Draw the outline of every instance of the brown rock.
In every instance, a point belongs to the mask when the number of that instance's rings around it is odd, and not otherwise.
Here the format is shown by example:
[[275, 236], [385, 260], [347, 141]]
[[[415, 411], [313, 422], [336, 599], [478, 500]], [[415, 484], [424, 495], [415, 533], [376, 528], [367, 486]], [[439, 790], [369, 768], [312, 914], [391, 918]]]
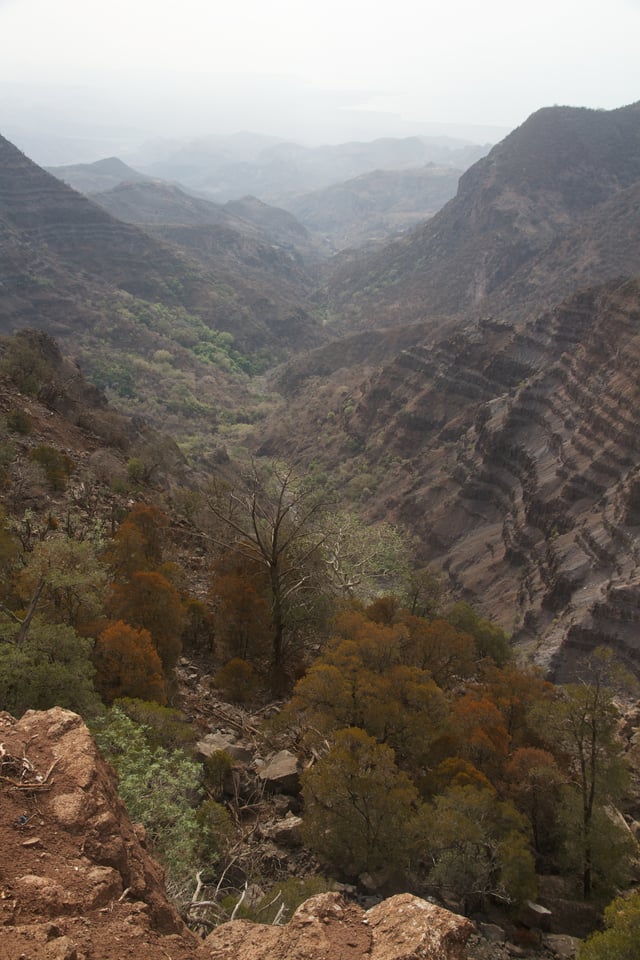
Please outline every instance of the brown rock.
[[300, 783], [297, 759], [289, 750], [282, 750], [265, 763], [258, 771], [258, 776], [268, 791], [296, 795], [300, 790]]
[[42, 848], [42, 841], [40, 837], [32, 837], [22, 842], [22, 846], [26, 848]]
[[79, 957], [76, 945], [66, 936], [62, 936], [48, 944], [47, 953], [51, 960], [79, 960]]
[[263, 836], [277, 844], [289, 848], [298, 847], [302, 845], [302, 819], [290, 813], [287, 816], [270, 824], [265, 824], [261, 829]]
[[543, 939], [544, 946], [555, 956], [564, 960], [571, 960], [576, 956], [580, 942], [578, 939], [567, 935], [551, 934], [546, 934]]
[[336, 892], [313, 897], [300, 906], [287, 926], [278, 928], [235, 921], [222, 925], [206, 939], [202, 950], [205, 960], [339, 960], [451, 960], [464, 960], [464, 944], [475, 927], [470, 921], [408, 894], [390, 898], [366, 913], [356, 905], [346, 901]]
[[463, 960], [465, 945], [475, 926], [471, 921], [428, 902], [407, 894], [402, 894], [384, 901], [368, 911], [367, 918], [373, 934], [374, 945], [371, 960], [433, 960]]
[[[13, 877], [5, 871], [4, 882], [10, 882], [21, 924], [82, 913], [115, 903], [125, 889], [129, 889], [129, 900], [142, 900], [147, 904], [153, 926], [166, 932], [185, 932], [184, 925], [166, 897], [161, 869], [142, 848], [118, 794], [114, 771], [102, 758], [85, 724], [77, 714], [59, 707], [46, 711], [28, 711], [19, 721], [3, 722], [3, 741], [8, 752], [19, 755], [24, 748], [35, 773], [46, 781], [38, 796], [39, 824], [37, 837], [28, 838], [11, 826], [25, 811], [25, 798], [6, 788], [1, 791], [8, 829], [0, 837], [4, 852], [4, 863], [12, 868]], [[31, 846], [46, 846], [47, 858], [40, 857], [35, 871]]]

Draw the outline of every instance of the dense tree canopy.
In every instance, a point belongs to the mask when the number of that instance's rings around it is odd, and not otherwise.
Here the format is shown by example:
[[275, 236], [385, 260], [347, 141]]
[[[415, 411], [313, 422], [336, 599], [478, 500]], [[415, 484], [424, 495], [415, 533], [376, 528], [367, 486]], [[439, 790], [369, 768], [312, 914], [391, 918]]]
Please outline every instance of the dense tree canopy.
[[308, 843], [325, 861], [351, 878], [363, 872], [392, 867], [404, 867], [407, 859], [410, 836], [407, 826], [413, 816], [413, 805], [418, 796], [409, 778], [396, 767], [392, 749], [378, 743], [361, 729], [349, 728], [337, 732], [332, 748], [303, 778], [303, 794], [305, 802], [305, 835]]

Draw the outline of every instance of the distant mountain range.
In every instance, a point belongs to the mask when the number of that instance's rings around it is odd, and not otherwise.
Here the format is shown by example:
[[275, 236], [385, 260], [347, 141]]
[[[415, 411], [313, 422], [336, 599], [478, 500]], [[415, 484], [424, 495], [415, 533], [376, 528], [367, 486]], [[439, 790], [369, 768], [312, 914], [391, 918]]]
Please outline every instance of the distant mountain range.
[[[14, 234], [26, 259], [20, 275], [5, 279], [15, 298], [15, 310], [5, 309], [1, 319], [5, 328], [13, 322], [23, 325], [32, 311], [24, 307], [31, 295], [29, 278], [41, 275], [46, 283], [48, 270], [67, 274], [72, 287], [81, 277], [85, 285], [97, 282], [150, 302], [160, 302], [194, 311], [214, 329], [232, 331], [244, 350], [266, 347], [277, 351], [286, 345], [280, 333], [291, 316], [289, 348], [318, 342], [317, 326], [303, 305], [310, 278], [299, 276], [300, 289], [296, 287], [296, 272], [304, 273], [295, 252], [274, 248], [273, 238], [255, 232], [249, 260], [242, 260], [242, 251], [233, 268], [212, 274], [178, 247], [156, 239], [136, 225], [117, 219], [104, 209], [36, 166], [6, 140], [0, 139], [0, 222]], [[58, 283], [46, 285], [50, 295], [68, 297], [69, 292]], [[270, 333], [269, 322], [281, 325], [277, 342]], [[134, 187], [142, 192], [154, 188], [141, 179]], [[169, 201], [166, 187], [161, 193], [165, 211]], [[181, 194], [180, 205], [197, 203]], [[111, 176], [115, 164], [109, 160], [107, 174]], [[264, 315], [256, 303], [269, 304]], [[87, 308], [79, 304], [78, 313]]]
[[[637, 371], [640, 358], [640, 103], [610, 112], [558, 107], [539, 111], [462, 175], [455, 195], [438, 212], [390, 244], [335, 256], [314, 273], [314, 239], [292, 214], [251, 197], [215, 205], [172, 184], [130, 178], [101, 192], [100, 202], [133, 222], [125, 223], [39, 169], [6, 142], [0, 140], [0, 321], [3, 328], [37, 324], [62, 337], [103, 380], [106, 353], [130, 364], [126, 386], [157, 410], [191, 409], [194, 417], [252, 402], [233, 372], [239, 366], [249, 373], [284, 359], [269, 383], [284, 399], [272, 418], [262, 411], [259, 432], [245, 441], [261, 453], [304, 461], [344, 500], [371, 516], [401, 523], [415, 541], [420, 558], [441, 570], [452, 595], [472, 600], [513, 632], [518, 645], [560, 679], [571, 678], [577, 656], [604, 641], [640, 674], [637, 610], [640, 603], [640, 457]], [[299, 214], [346, 235], [344, 208], [365, 206], [383, 180], [388, 211], [402, 210], [406, 173], [370, 173], [361, 180], [300, 200]], [[303, 150], [275, 144], [269, 156], [315, 164]], [[234, 339], [235, 354], [213, 336], [222, 330]], [[331, 161], [344, 172], [349, 163], [343, 152]], [[381, 215], [378, 199], [364, 213], [370, 218]], [[356, 144], [350, 162], [358, 164], [363, 151]], [[102, 177], [119, 173], [110, 163]], [[417, 145], [403, 144], [408, 158]]]
[[402, 170], [423, 166], [430, 163], [464, 170], [488, 152], [490, 144], [480, 145], [444, 137], [383, 138], [368, 142], [355, 142], [314, 147], [288, 142], [261, 141], [257, 138], [244, 139], [213, 137], [167, 148], [162, 159], [153, 159], [153, 154], [163, 148], [161, 144], [153, 146], [135, 160], [136, 168], [154, 177], [177, 181], [218, 201], [233, 199], [249, 194], [275, 205], [281, 205], [295, 196], [342, 182], [375, 170]]
[[[383, 139], [369, 143], [350, 143], [313, 149], [290, 143], [265, 141], [247, 136], [240, 138], [216, 138], [187, 145], [146, 167], [145, 175], [114, 157], [88, 164], [49, 168], [49, 172], [98, 201], [120, 219], [136, 223], [177, 223], [177, 217], [187, 217], [182, 223], [226, 223], [234, 205], [253, 194], [264, 203], [263, 213], [274, 204], [289, 211], [317, 238], [315, 256], [325, 256], [348, 247], [379, 244], [431, 216], [454, 195], [461, 171], [489, 149], [442, 138]], [[177, 191], [194, 196], [188, 211], [184, 195], [178, 199]], [[217, 212], [197, 200], [217, 201]], [[237, 215], [252, 222], [256, 209], [248, 217], [246, 211]], [[118, 188], [116, 195], [96, 196]], [[162, 184], [168, 193], [160, 200]], [[273, 229], [273, 213], [267, 228]], [[168, 197], [173, 187], [174, 199]]]
[[[313, 287], [299, 253], [280, 244], [251, 224], [191, 227], [174, 241], [113, 217], [105, 209], [38, 167], [0, 136], [0, 333], [23, 328], [39, 328], [56, 337], [81, 363], [85, 373], [133, 413], [143, 404], [146, 417], [185, 436], [195, 416], [208, 418], [212, 437], [219, 410], [246, 406], [246, 372], [258, 370], [293, 351], [321, 343], [326, 337], [319, 310], [309, 294]], [[194, 244], [193, 231], [203, 230], [202, 242]], [[197, 255], [190, 253], [189, 244], [197, 246]]]
[[640, 647], [635, 624], [640, 595], [639, 509], [640, 467], [637, 370], [640, 344], [640, 104], [608, 112], [553, 107], [538, 112], [462, 176], [456, 197], [422, 227], [373, 254], [338, 258], [327, 292], [338, 340], [304, 357], [293, 358], [277, 377], [294, 415], [261, 430], [262, 452], [294, 451], [338, 479], [345, 494], [360, 495], [371, 516], [400, 521], [417, 537], [422, 558], [440, 568], [455, 596], [471, 599], [513, 632], [523, 648], [562, 679], [571, 678], [576, 657], [601, 642], [612, 645], [640, 673]]
[[556, 107], [540, 110], [462, 175], [456, 196], [435, 217], [374, 257], [339, 263], [329, 292], [334, 312], [360, 324], [385, 324], [461, 312], [475, 316], [506, 311], [515, 317], [532, 304], [536, 311], [581, 286], [637, 270], [637, 219], [633, 215], [640, 176], [640, 104], [611, 111]]
[[284, 201], [284, 206], [305, 226], [321, 234], [334, 250], [357, 248], [375, 243], [379, 244], [434, 215], [450, 199], [455, 195], [461, 171], [433, 164], [397, 170], [375, 170], [345, 182], [333, 185]]

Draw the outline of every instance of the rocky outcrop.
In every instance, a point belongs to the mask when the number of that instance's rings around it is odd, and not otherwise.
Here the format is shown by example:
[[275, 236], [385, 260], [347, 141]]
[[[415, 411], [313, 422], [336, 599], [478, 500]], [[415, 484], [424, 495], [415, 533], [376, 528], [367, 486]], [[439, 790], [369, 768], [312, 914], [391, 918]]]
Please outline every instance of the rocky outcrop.
[[366, 957], [370, 960], [466, 960], [465, 944], [475, 928], [471, 921], [408, 894], [392, 897], [366, 912], [354, 904], [344, 901], [339, 894], [329, 892], [312, 898], [299, 907], [286, 927], [277, 927], [252, 924], [246, 921], [234, 921], [221, 926], [204, 941], [203, 955], [211, 960], [359, 960]]
[[[555, 309], [519, 323], [487, 318], [436, 338], [430, 329], [402, 328], [415, 339], [369, 371], [362, 365], [332, 373], [332, 387], [322, 384], [324, 407], [310, 407], [323, 426], [319, 437], [306, 420], [298, 432], [289, 420], [290, 447], [354, 480], [367, 476], [366, 508], [374, 519], [396, 520], [415, 534], [421, 560], [443, 570], [453, 597], [468, 600], [514, 635], [520, 646], [559, 681], [574, 678], [577, 659], [600, 644], [610, 644], [636, 673], [640, 673], [640, 646], [637, 629], [640, 594], [640, 450], [637, 420], [637, 371], [640, 355], [637, 318], [640, 312], [640, 281], [622, 279], [574, 295]], [[298, 392], [296, 403], [302, 410], [319, 388], [316, 380], [294, 383], [280, 379]], [[263, 448], [288, 442], [279, 432], [275, 441], [262, 434]], [[390, 335], [398, 343], [397, 327]]]
[[29, 711], [19, 720], [0, 713], [0, 838], [3, 854], [0, 864], [0, 956], [41, 960], [119, 960], [137, 955], [149, 960], [279, 960], [465, 960], [486, 955], [466, 952], [465, 944], [472, 934], [477, 945], [474, 923], [409, 894], [395, 896], [366, 911], [334, 892], [317, 896], [300, 906], [288, 924], [274, 927], [234, 920], [219, 927], [202, 942], [189, 932], [166, 897], [161, 870], [145, 850], [141, 829], [133, 827], [118, 796], [114, 771], [101, 757], [83, 720], [71, 711], [55, 708], [43, 712]]
[[0, 793], [3, 797], [0, 833], [3, 855], [0, 870], [0, 956], [7, 957], [29, 956], [33, 960], [85, 960], [124, 957], [124, 943], [144, 945], [149, 960], [166, 958], [158, 943], [181, 943], [183, 953], [169, 954], [181, 959], [197, 944], [166, 897], [161, 868], [147, 853], [118, 796], [114, 771], [102, 758], [86, 726], [78, 715], [58, 707], [44, 712], [29, 711], [18, 721], [6, 714], [0, 715]]
[[153, 925], [166, 932], [179, 932], [185, 928], [165, 896], [162, 871], [145, 851], [117, 793], [115, 774], [102, 758], [86, 726], [78, 715], [58, 707], [44, 712], [30, 710], [17, 722], [4, 713], [0, 728], [3, 752], [0, 761], [3, 802], [5, 870], [11, 865], [11, 898], [5, 895], [2, 902], [5, 912], [8, 904], [22, 922], [97, 909], [123, 897], [143, 903]]

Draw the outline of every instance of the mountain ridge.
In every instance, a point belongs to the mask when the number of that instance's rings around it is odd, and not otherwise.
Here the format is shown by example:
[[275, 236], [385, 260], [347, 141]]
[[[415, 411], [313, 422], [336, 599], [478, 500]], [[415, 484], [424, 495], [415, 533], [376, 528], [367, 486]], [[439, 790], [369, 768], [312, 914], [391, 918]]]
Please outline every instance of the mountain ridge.
[[[337, 268], [327, 287], [332, 314], [343, 317], [343, 325], [380, 325], [427, 317], [429, 313], [448, 314], [471, 312], [476, 316], [494, 312], [494, 299], [516, 272], [522, 271], [590, 211], [593, 216], [599, 205], [640, 180], [640, 110], [636, 104], [613, 111], [596, 111], [583, 108], [542, 108], [461, 176], [456, 196], [428, 222], [368, 259], [354, 260]], [[621, 271], [603, 257], [601, 273], [594, 279], [605, 281]], [[569, 295], [573, 288], [570, 274], [561, 295]], [[533, 143], [538, 161], [534, 162], [528, 153]]]

